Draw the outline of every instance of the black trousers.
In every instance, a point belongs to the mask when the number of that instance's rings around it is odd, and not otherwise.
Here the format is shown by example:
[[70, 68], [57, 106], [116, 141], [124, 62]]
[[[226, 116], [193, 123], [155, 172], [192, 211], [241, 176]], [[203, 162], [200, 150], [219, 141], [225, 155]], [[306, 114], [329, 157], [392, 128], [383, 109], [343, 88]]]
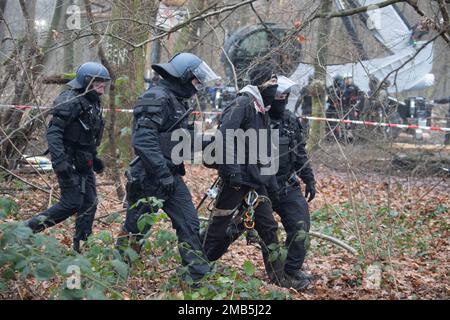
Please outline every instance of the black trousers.
[[284, 187], [279, 194], [280, 200], [278, 207], [275, 210], [281, 218], [282, 223], [287, 235], [285, 245], [288, 251], [284, 269], [286, 273], [291, 274], [298, 270], [302, 267], [306, 254], [305, 241], [310, 228], [310, 216], [307, 202], [304, 197], [299, 186], [295, 185], [295, 186]]
[[[182, 264], [188, 267], [191, 278], [195, 281], [200, 280], [206, 273], [210, 271], [208, 260], [202, 246], [199, 233], [200, 225], [197, 212], [193, 204], [191, 195], [181, 176], [175, 175], [175, 189], [173, 194], [168, 197], [162, 193], [159, 182], [153, 179], [144, 179], [142, 193], [138, 195], [128, 195], [132, 199], [137, 199], [145, 197], [154, 197], [164, 200], [163, 209], [171, 219], [173, 227], [176, 231], [178, 239], [179, 250], [182, 260]], [[151, 226], [147, 224], [141, 233], [138, 228], [138, 221], [142, 214], [156, 212], [157, 208], [153, 208], [147, 204], [140, 204], [133, 208], [131, 202], [127, 210], [126, 219], [123, 228], [124, 234], [129, 234], [137, 240], [142, 239], [143, 235], [149, 231]], [[122, 236], [117, 243], [119, 250], [124, 244], [125, 236]]]
[[73, 173], [70, 178], [66, 179], [58, 178], [61, 195], [60, 201], [49, 209], [35, 216], [25, 223], [35, 232], [39, 232], [47, 228], [55, 225], [65, 220], [76, 213], [75, 232], [74, 240], [81, 240], [85, 241], [92, 232], [92, 227], [97, 207], [97, 198], [95, 176], [92, 170], [85, 174]]
[[[217, 214], [222, 211], [224, 215], [214, 215], [206, 233], [205, 248], [207, 256], [210, 261], [214, 261], [218, 259], [226, 252], [228, 248], [239, 236], [245, 230], [241, 228], [240, 232], [227, 232], [230, 228], [239, 228], [239, 226], [235, 226], [232, 220], [233, 216], [230, 211], [238, 206], [250, 189], [249, 187], [241, 187], [238, 191], [226, 185], [225, 184], [218, 197], [215, 209]], [[281, 260], [277, 259], [270, 262], [270, 254], [275, 250], [270, 248], [278, 247], [277, 224], [273, 216], [273, 211], [268, 202], [261, 202], [255, 210], [254, 214], [255, 228], [262, 240], [261, 248], [266, 271], [270, 279], [274, 280], [281, 277], [282, 267]], [[266, 189], [262, 187], [255, 190], [259, 195], [267, 195]]]

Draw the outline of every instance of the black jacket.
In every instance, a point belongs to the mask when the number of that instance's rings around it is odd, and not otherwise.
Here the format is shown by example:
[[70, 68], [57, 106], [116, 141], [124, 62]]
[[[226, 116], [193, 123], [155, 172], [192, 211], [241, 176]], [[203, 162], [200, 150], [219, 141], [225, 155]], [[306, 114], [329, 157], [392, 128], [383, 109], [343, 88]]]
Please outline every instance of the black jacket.
[[[233, 163], [226, 163], [219, 165], [219, 174], [226, 182], [230, 174], [240, 174], [244, 185], [256, 188], [265, 186], [269, 192], [277, 190], [278, 186], [274, 175], [269, 175], [261, 174], [261, 169], [264, 164], [250, 164], [249, 142], [246, 138], [245, 147], [245, 160], [244, 164], [238, 164], [237, 149], [232, 142], [227, 142], [227, 130], [230, 129], [234, 130], [241, 129], [245, 132], [249, 129], [255, 129], [257, 142], [259, 146], [260, 140], [265, 138], [261, 135], [268, 133], [266, 137], [268, 145], [267, 149], [270, 153], [271, 148], [270, 125], [270, 121], [268, 113], [257, 112], [254, 105], [255, 98], [249, 94], [241, 94], [229, 105], [224, 110], [222, 116], [219, 130], [223, 138], [223, 157], [225, 162], [227, 153], [233, 155]], [[270, 154], [264, 156], [265, 159], [257, 159], [263, 161], [270, 157]], [[261, 129], [265, 129], [265, 131], [258, 131]]]
[[52, 113], [53, 117], [50, 122], [47, 134], [48, 148], [54, 165], [69, 160], [72, 151], [77, 150], [86, 151], [94, 155], [96, 154], [96, 149], [100, 144], [102, 137], [104, 125], [100, 103], [100, 99], [96, 95], [91, 93], [85, 95], [81, 92], [69, 89], [62, 92], [54, 101]]
[[158, 85], [149, 89], [143, 94], [139, 98], [134, 109], [134, 117], [132, 143], [135, 153], [142, 160], [132, 167], [132, 174], [135, 176], [141, 176], [143, 172], [149, 177], [161, 178], [176, 174], [184, 175], [184, 165], [173, 163], [170, 156], [172, 147], [179, 142], [171, 142], [170, 136], [173, 131], [180, 128], [187, 128], [187, 118], [169, 132], [168, 129], [189, 109], [184, 99], [179, 97], [179, 91], [184, 89], [175, 83], [172, 83], [165, 80], [161, 80]]
[[314, 180], [314, 174], [308, 159], [307, 153], [305, 148], [306, 144], [304, 138], [302, 126], [298, 118], [289, 110], [285, 110], [281, 118], [271, 118], [271, 128], [279, 130], [279, 169], [277, 175], [278, 184], [281, 184], [286, 181], [295, 172], [306, 183]]

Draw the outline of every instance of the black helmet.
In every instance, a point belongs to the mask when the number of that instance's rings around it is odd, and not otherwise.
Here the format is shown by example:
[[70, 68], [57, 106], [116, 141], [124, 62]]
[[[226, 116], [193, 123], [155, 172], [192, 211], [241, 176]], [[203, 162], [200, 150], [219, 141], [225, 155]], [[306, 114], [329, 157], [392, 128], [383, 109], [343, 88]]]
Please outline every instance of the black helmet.
[[333, 84], [335, 87], [339, 86], [343, 86], [342, 85], [344, 81], [344, 77], [342, 75], [338, 74], [333, 77]]
[[67, 84], [74, 89], [85, 89], [93, 80], [100, 81], [111, 81], [110, 75], [108, 71], [102, 64], [95, 62], [86, 62], [79, 67], [76, 73], [76, 77]]
[[153, 64], [152, 67], [157, 73], [167, 80], [173, 79], [174, 78], [179, 80], [182, 84], [190, 82], [195, 77], [200, 83], [204, 84], [207, 82], [213, 81], [220, 78], [204, 61], [192, 53], [183, 52], [177, 54], [170, 59], [168, 63]]

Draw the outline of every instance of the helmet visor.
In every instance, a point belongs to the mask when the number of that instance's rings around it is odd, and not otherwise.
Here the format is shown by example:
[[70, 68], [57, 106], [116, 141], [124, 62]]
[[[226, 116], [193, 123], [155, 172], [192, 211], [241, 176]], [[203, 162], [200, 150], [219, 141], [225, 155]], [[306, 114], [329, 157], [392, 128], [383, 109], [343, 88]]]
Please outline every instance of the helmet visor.
[[205, 62], [202, 62], [196, 69], [192, 71], [194, 75], [199, 81], [199, 82], [203, 84], [220, 79], [220, 75], [219, 77]]
[[278, 76], [278, 80], [277, 84], [278, 84], [277, 92], [277, 96], [280, 97], [285, 94], [290, 93], [291, 91], [294, 87], [298, 87], [298, 84], [288, 78], [284, 76]]

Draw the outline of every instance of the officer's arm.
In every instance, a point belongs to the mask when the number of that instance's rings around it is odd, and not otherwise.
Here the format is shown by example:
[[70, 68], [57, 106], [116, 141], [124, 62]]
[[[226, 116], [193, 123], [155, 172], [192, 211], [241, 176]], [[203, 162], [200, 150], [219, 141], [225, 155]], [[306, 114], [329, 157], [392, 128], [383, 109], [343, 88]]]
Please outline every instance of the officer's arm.
[[[227, 174], [241, 173], [240, 166], [237, 162], [237, 157], [234, 146], [235, 146], [234, 137], [232, 141], [228, 141], [227, 136], [227, 129], [232, 133], [236, 130], [240, 128], [246, 116], [247, 109], [245, 105], [245, 102], [250, 100], [244, 96], [240, 96], [236, 98], [236, 102], [225, 110], [223, 114], [222, 113], [221, 124], [219, 130], [222, 135], [223, 141], [223, 159], [224, 165], [222, 167]], [[227, 163], [227, 155], [233, 155], [233, 164]]]
[[[135, 154], [139, 156], [146, 170], [156, 175], [158, 178], [170, 176], [171, 174], [168, 168], [161, 149], [159, 137], [160, 135], [159, 131], [163, 124], [167, 120], [166, 109], [167, 111], [166, 101], [155, 102], [155, 100], [152, 100], [152, 105], [145, 106], [145, 112], [142, 112], [140, 108], [136, 107], [134, 111], [136, 121], [137, 121], [132, 143], [134, 148]], [[144, 102], [143, 98], [138, 104]]]
[[64, 131], [71, 121], [76, 121], [75, 119], [79, 116], [80, 106], [75, 97], [64, 92], [55, 99], [52, 112], [53, 116], [50, 122], [47, 132], [47, 137], [48, 147], [53, 164], [58, 164], [67, 160], [63, 141]]
[[297, 159], [295, 165], [295, 169], [302, 180], [306, 183], [309, 181], [314, 181], [314, 174], [307, 155], [306, 148], [306, 143], [304, 137], [301, 123], [300, 123], [297, 118], [296, 122], [297, 126], [296, 127], [296, 138], [297, 144], [294, 150]]

